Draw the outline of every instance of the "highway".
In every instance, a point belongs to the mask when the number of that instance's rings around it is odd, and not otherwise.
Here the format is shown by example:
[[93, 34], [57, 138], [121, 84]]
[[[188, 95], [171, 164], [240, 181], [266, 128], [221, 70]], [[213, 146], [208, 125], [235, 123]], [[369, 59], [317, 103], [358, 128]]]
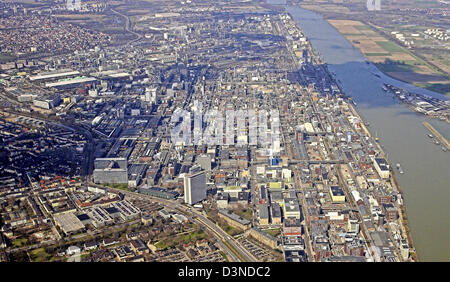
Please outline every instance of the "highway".
[[236, 261], [255, 262], [259, 260], [255, 257], [246, 249], [234, 238], [228, 234], [219, 227], [213, 222], [206, 217], [200, 212], [194, 209], [178, 203], [177, 202], [154, 197], [151, 196], [129, 191], [119, 190], [90, 183], [89, 185], [104, 188], [111, 191], [120, 192], [128, 196], [143, 199], [150, 199], [155, 202], [159, 203], [166, 207], [179, 211], [191, 218], [193, 218], [196, 222], [205, 227], [214, 234], [219, 241], [223, 241], [225, 243], [219, 244], [223, 247], [226, 254]]
[[137, 36], [138, 37], [134, 39], [127, 42], [126, 45], [130, 45], [130, 44], [139, 40], [140, 38], [141, 40], [142, 35], [131, 30], [130, 29], [130, 22], [129, 17], [125, 15], [120, 13], [121, 12], [116, 11], [113, 9], [111, 9], [112, 12], [124, 18], [125, 20], [125, 28], [124, 26], [125, 31], [126, 31], [132, 34]]

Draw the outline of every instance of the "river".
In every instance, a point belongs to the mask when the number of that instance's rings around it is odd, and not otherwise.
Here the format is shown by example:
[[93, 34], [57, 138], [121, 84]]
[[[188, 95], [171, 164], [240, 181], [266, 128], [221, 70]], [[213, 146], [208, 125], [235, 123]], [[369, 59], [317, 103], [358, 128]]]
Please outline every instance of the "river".
[[[336, 74], [345, 93], [353, 98], [357, 105], [357, 109], [364, 121], [369, 123], [372, 134], [377, 134], [391, 164], [400, 163], [405, 173], [397, 175], [404, 197], [408, 220], [416, 250], [420, 261], [450, 261], [450, 213], [449, 209], [450, 195], [450, 152], [443, 152], [440, 146], [433, 144], [427, 136], [428, 130], [422, 125], [422, 121], [427, 121], [431, 124], [446, 138], [450, 138], [450, 125], [442, 121], [428, 118], [412, 111], [392, 98], [392, 94], [388, 94], [381, 89], [384, 82], [423, 94], [448, 99], [448, 97], [395, 80], [380, 73], [374, 65], [365, 63], [365, 57], [333, 27], [317, 13], [294, 6], [286, 6], [287, 10], [304, 32], [311, 42], [314, 49], [320, 52], [330, 71]], [[379, 73], [380, 78], [376, 77], [373, 73]]]

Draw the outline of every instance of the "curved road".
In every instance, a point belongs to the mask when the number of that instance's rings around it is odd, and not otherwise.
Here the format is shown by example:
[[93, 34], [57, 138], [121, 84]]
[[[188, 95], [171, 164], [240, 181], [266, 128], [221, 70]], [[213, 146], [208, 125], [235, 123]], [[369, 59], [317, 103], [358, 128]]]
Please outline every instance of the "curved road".
[[126, 45], [130, 45], [130, 44], [139, 40], [142, 38], [142, 35], [131, 30], [130, 29], [130, 22], [129, 17], [113, 9], [111, 9], [112, 12], [124, 18], [125, 20], [125, 30], [130, 33], [137, 36], [137, 38], [129, 41]]
[[[207, 228], [219, 239], [229, 244], [239, 255], [239, 261], [243, 260], [249, 262], [256, 262], [259, 260], [255, 257], [246, 249], [234, 238], [228, 234], [220, 228], [214, 223], [197, 210], [188, 207], [178, 203], [174, 201], [166, 200], [134, 192], [119, 190], [107, 187], [101, 186], [91, 183], [89, 185], [100, 187], [109, 190], [122, 193], [129, 196], [141, 198], [150, 199], [174, 210], [177, 210], [189, 216], [194, 217], [196, 222], [203, 226]], [[224, 248], [228, 255], [232, 254], [233, 250], [229, 250], [227, 244], [221, 244]], [[232, 257], [236, 260], [236, 256], [233, 254]]]

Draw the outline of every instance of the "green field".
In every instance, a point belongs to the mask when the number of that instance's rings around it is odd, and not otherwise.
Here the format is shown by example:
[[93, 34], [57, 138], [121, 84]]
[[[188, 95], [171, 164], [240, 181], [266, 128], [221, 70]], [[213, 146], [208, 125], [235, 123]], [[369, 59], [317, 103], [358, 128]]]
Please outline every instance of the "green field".
[[52, 257], [52, 255], [48, 254], [45, 250], [44, 248], [33, 249], [29, 254], [32, 261], [41, 262], [45, 262], [49, 261]]
[[395, 43], [390, 41], [376, 41], [377, 46], [378, 45], [390, 53], [400, 52], [404, 53], [408, 53], [410, 52], [406, 52], [406, 50]]
[[242, 230], [233, 227], [227, 224], [221, 220], [220, 220], [218, 224], [219, 224], [220, 228], [222, 229], [228, 234], [232, 236], [234, 236], [242, 233]]
[[122, 184], [104, 184], [104, 186], [109, 187], [115, 189], [123, 190], [126, 191], [130, 191], [129, 187], [128, 189], [128, 184], [124, 183]]
[[391, 53], [366, 53], [363, 55], [370, 56], [391, 56]]
[[450, 85], [449, 83], [445, 84], [441, 83], [414, 83], [416, 86], [440, 93], [450, 96]]
[[[445, 16], [429, 16], [417, 11], [406, 14], [398, 10], [402, 8], [423, 8], [442, 7], [438, 0], [408, 0], [404, 1], [394, 0], [382, 0], [382, 9], [389, 12], [375, 16], [368, 12], [364, 3], [357, 0], [326, 0], [322, 1], [304, 0], [301, 5], [307, 9], [314, 10], [322, 15], [365, 56], [368, 60], [373, 62], [382, 72], [394, 78], [441, 94], [450, 95], [449, 85], [450, 61], [448, 43], [434, 44], [423, 36], [423, 32], [427, 29], [439, 26]], [[408, 47], [396, 38], [395, 32], [403, 34], [406, 40], [413, 43]], [[350, 2], [354, 6], [351, 12], [343, 12], [337, 8], [343, 4], [348, 6]], [[336, 9], [332, 11], [321, 9], [323, 2]], [[412, 36], [415, 32], [419, 36]], [[353, 25], [351, 21], [358, 22]], [[380, 39], [385, 37], [386, 41]]]
[[379, 63], [375, 65], [383, 72], [413, 72], [415, 71], [415, 67], [413, 65], [407, 64], [401, 64], [394, 62], [390, 63], [386, 62], [381, 64]]
[[234, 213], [250, 221], [252, 220], [253, 214], [252, 210], [250, 209], [241, 209], [243, 210], [238, 209], [233, 211], [235, 212]]
[[280, 228], [276, 228], [274, 229], [270, 229], [264, 230], [266, 233], [274, 237], [275, 237], [281, 234], [281, 232]]
[[16, 247], [21, 247], [25, 245], [26, 245], [26, 244], [28, 241], [28, 239], [24, 238], [17, 238], [19, 239], [14, 239], [16, 240], [12, 241], [13, 246]]
[[371, 28], [369, 26], [365, 25], [357, 25], [353, 27], [359, 30], [371, 30]]
[[171, 238], [167, 238], [160, 241], [155, 244], [157, 248], [162, 250], [171, 248], [181, 243], [186, 243], [195, 242], [199, 240], [205, 239], [207, 236], [203, 231], [194, 231], [189, 233], [176, 236]]

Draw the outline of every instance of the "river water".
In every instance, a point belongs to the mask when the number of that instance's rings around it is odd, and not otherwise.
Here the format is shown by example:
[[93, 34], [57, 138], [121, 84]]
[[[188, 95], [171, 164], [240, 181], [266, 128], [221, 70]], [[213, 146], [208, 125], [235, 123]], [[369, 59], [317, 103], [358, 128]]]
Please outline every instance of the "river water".
[[[374, 65], [366, 63], [363, 55], [325, 20], [319, 15], [311, 11], [292, 6], [286, 6], [287, 10], [304, 32], [312, 44], [315, 50], [319, 51], [331, 72], [335, 73], [345, 93], [352, 96], [357, 105], [357, 109], [363, 120], [371, 125], [369, 129], [373, 135], [377, 134], [391, 164], [401, 163], [405, 174], [396, 174], [403, 192], [409, 224], [416, 250], [421, 261], [450, 261], [450, 212], [449, 208], [450, 198], [450, 152], [444, 152], [441, 147], [433, 144], [428, 136], [430, 132], [422, 125], [422, 121], [427, 121], [449, 140], [450, 136], [450, 125], [442, 121], [428, 118], [422, 115], [415, 113], [395, 100], [381, 88], [384, 82], [423, 94], [448, 99], [448, 97], [395, 80], [380, 73]], [[381, 78], [376, 77], [373, 73], [378, 73]]]

